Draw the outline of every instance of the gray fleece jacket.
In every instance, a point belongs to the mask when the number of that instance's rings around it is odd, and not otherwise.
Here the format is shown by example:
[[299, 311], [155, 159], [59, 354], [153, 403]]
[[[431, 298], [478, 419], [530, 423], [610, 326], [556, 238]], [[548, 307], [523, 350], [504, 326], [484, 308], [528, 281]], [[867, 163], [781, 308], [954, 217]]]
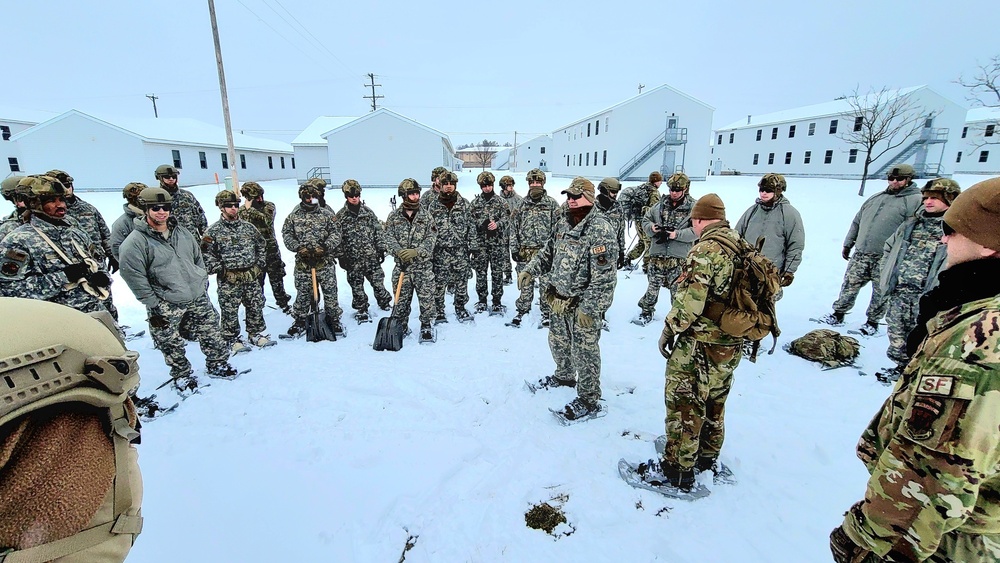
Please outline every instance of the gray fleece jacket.
[[172, 217], [168, 221], [169, 229], [166, 237], [151, 229], [142, 216], [133, 221], [134, 228], [119, 248], [121, 275], [137, 299], [150, 309], [154, 308], [162, 301], [177, 304], [188, 303], [204, 295], [206, 291], [208, 277], [198, 240]]
[[783, 195], [771, 206], [766, 206], [759, 200], [742, 215], [734, 228], [748, 242], [754, 245], [759, 237], [764, 237], [763, 254], [772, 261], [780, 273], [795, 273], [801, 261], [805, 243], [804, 228], [800, 214]]
[[882, 255], [885, 242], [906, 219], [914, 215], [921, 206], [921, 197], [919, 187], [911, 183], [896, 193], [884, 191], [874, 195], [863, 204], [853, 220], [843, 244], [846, 249], [856, 245], [856, 251], [861, 253]]

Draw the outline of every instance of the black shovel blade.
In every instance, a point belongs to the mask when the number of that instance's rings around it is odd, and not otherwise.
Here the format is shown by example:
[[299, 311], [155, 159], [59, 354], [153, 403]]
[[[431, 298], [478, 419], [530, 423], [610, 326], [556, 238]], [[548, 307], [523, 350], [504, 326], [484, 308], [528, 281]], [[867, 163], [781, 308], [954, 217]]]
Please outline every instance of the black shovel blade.
[[336, 341], [336, 335], [326, 321], [325, 312], [321, 312], [310, 314], [306, 319], [306, 340], [309, 342], [317, 342], [326, 340], [331, 341]]
[[377, 351], [387, 350], [392, 351], [397, 351], [401, 349], [403, 344], [404, 330], [401, 320], [393, 317], [385, 317], [379, 320], [379, 321], [373, 345], [373, 349]]

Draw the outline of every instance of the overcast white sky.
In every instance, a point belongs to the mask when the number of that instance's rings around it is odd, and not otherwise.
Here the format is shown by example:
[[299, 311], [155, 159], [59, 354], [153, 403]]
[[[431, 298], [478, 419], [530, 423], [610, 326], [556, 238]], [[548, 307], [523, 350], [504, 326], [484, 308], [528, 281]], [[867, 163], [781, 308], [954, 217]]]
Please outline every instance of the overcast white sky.
[[[455, 144], [489, 138], [503, 142], [548, 132], [635, 95], [640, 83], [650, 88], [666, 83], [715, 107], [716, 128], [746, 116], [828, 101], [859, 87], [926, 85], [964, 105], [966, 92], [953, 81], [1000, 51], [1000, 37], [995, 32], [1000, 4], [983, 0], [967, 2], [852, 0], [818, 3], [787, 0], [758, 2], [724, 0], [712, 2], [624, 1], [593, 3], [563, 1], [447, 2], [260, 0], [216, 0], [234, 129], [287, 141], [319, 115], [361, 116], [370, 110], [366, 73], [377, 74], [379, 104], [449, 134]], [[207, 0], [104, 0], [97, 2], [35, 0], [2, 2], [4, 83], [0, 105], [59, 112], [72, 108], [115, 116], [153, 116], [148, 94], [156, 93], [160, 116], [187, 117], [223, 124]]]

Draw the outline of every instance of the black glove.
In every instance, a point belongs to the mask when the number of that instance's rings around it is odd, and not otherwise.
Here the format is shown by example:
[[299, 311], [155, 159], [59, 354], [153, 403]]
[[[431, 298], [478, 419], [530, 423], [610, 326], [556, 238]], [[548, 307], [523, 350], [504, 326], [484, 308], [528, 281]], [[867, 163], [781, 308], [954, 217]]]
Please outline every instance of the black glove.
[[617, 269], [621, 269], [624, 268], [625, 264], [625, 259], [624, 252], [620, 251], [618, 255], [617, 264]]
[[477, 260], [480, 254], [480, 250], [476, 249], [478, 250], [470, 250], [470, 259], [473, 260]]
[[521, 261], [520, 260], [519, 252], [516, 250], [512, 250], [511, 249], [510, 254], [512, 261], [517, 262]]
[[63, 270], [70, 282], [76, 282], [83, 278], [88, 274], [89, 270], [88, 265], [81, 263], [67, 265]]
[[652, 239], [659, 244], [667, 244], [670, 240], [669, 236], [669, 232], [661, 229], [660, 231], [653, 234]]
[[108, 264], [109, 272], [113, 274], [118, 271], [119, 271], [120, 267], [118, 260], [111, 256], [108, 256]]
[[381, 250], [378, 250], [377, 255], [377, 259], [379, 263], [380, 264], [384, 263], [385, 257], [386, 256], [385, 251]]
[[849, 260], [850, 258], [851, 246], [845, 246], [842, 252], [842, 256], [844, 260]]
[[149, 309], [148, 322], [151, 328], [165, 328], [169, 326], [169, 322], [165, 316], [161, 312], [157, 306]]
[[794, 278], [794, 274], [790, 272], [786, 272], [782, 274], [781, 273], [780, 284], [781, 287], [786, 287], [790, 286], [793, 282]]
[[835, 562], [840, 563], [856, 563], [864, 560], [869, 551], [855, 544], [847, 535], [842, 526], [839, 526], [832, 531], [830, 535], [830, 548]]
[[108, 288], [111, 284], [111, 279], [104, 271], [97, 271], [86, 275], [86, 280], [91, 286], [103, 288]]
[[353, 262], [348, 256], [345, 255], [340, 257], [339, 262], [340, 266], [345, 270], [348, 270], [352, 266]]

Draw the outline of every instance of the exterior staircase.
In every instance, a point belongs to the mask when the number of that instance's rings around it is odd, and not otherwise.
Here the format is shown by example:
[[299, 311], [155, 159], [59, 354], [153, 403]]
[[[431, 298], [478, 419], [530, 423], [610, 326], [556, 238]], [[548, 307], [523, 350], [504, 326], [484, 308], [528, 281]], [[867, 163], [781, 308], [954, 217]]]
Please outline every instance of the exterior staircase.
[[619, 170], [618, 177], [620, 181], [629, 181], [644, 180], [646, 177], [631, 177], [630, 175], [651, 157], [667, 145], [675, 146], [679, 145], [683, 145], [687, 143], [687, 128], [674, 128], [668, 129], [661, 133], [642, 149]]
[[[912, 157], [919, 151], [929, 145], [944, 143], [948, 140], [949, 128], [924, 128], [917, 139], [913, 141], [901, 152], [889, 160], [873, 173], [869, 173], [869, 177], [884, 177], [894, 165], [908, 161]], [[940, 174], [941, 167], [940, 163], [918, 163], [913, 166], [918, 177], [932, 177]]]

